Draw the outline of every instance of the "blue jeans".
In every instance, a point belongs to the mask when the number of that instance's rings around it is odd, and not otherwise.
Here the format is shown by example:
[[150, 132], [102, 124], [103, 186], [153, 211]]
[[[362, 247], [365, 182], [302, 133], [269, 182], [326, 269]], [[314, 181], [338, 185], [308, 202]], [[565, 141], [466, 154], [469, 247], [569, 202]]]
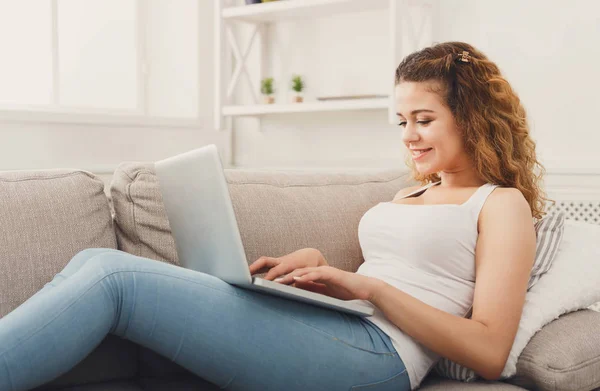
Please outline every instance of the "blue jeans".
[[409, 378], [404, 364], [386, 334], [373, 324], [358, 316], [233, 286], [211, 275], [111, 249], [86, 249], [77, 254], [53, 280], [13, 311], [0, 320], [0, 391], [26, 390], [46, 383], [71, 369], [97, 347], [107, 334], [111, 333], [153, 350], [223, 389], [234, 390], [410, 390]]

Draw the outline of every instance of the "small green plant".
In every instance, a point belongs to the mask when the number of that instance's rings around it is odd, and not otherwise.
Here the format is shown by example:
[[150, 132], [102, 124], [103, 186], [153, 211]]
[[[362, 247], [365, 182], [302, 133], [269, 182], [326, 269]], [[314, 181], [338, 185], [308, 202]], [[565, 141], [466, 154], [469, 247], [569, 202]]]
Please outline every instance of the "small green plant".
[[271, 77], [267, 78], [264, 78], [261, 82], [261, 93], [265, 95], [270, 95], [274, 93], [273, 85], [274, 79]]
[[305, 86], [305, 84], [301, 76], [299, 75], [294, 75], [292, 78], [292, 89], [298, 93], [302, 92]]

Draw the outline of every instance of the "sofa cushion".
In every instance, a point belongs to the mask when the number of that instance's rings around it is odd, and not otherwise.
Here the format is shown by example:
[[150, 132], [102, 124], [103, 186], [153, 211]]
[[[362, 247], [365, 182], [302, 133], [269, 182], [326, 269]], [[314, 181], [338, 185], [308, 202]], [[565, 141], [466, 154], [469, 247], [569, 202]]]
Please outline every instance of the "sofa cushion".
[[[358, 223], [365, 212], [379, 202], [391, 200], [402, 187], [413, 185], [406, 171], [395, 169], [366, 170], [351, 172], [316, 172], [263, 170], [257, 169], [225, 169], [224, 171], [248, 263], [252, 263], [262, 255], [278, 257], [306, 247], [314, 247], [322, 252], [330, 265], [354, 272], [363, 261], [358, 239]], [[115, 210], [116, 231], [119, 249], [141, 256], [178, 264], [174, 241], [171, 235], [153, 163], [123, 163], [117, 169], [111, 185], [111, 193]]]
[[174, 264], [178, 264], [174, 241], [171, 234], [158, 183], [153, 163], [122, 163], [115, 170], [110, 187], [110, 193], [115, 213], [114, 220], [118, 246], [120, 250], [139, 256]]
[[522, 388], [518, 386], [500, 381], [488, 381], [481, 379], [468, 383], [456, 380], [444, 379], [433, 373], [432, 373], [424, 379], [420, 386], [419, 390], [428, 391], [514, 391], [525, 390], [528, 388]]
[[530, 340], [520, 356], [517, 365], [517, 372], [516, 376], [505, 381], [530, 389], [549, 390], [590, 390], [600, 387], [600, 322], [600, 313], [586, 309], [565, 314], [545, 326]]
[[52, 170], [0, 172], [0, 234], [0, 314], [0, 318], [7, 314], [39, 290], [61, 270], [75, 254], [88, 247], [116, 248], [116, 240], [109, 205], [105, 194], [103, 181], [87, 171], [56, 169]]

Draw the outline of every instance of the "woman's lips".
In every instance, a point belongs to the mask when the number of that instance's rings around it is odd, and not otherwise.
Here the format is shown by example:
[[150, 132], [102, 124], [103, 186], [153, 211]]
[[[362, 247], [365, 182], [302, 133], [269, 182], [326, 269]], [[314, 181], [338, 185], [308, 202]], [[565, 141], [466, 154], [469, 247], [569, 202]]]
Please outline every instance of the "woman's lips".
[[423, 158], [423, 156], [427, 155], [432, 149], [431, 147], [423, 152], [419, 151], [411, 151], [412, 156], [413, 160], [417, 160]]

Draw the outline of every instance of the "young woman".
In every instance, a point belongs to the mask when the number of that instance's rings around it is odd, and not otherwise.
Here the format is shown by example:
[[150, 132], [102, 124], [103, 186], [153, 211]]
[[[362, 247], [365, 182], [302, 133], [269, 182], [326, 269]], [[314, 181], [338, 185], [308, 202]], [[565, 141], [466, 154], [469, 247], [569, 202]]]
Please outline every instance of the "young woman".
[[521, 102], [497, 67], [484, 54], [464, 42], [447, 42], [408, 55], [396, 70], [396, 92], [399, 123], [414, 178], [425, 186], [402, 189], [392, 201], [379, 203], [364, 214], [359, 225], [359, 238], [365, 261], [354, 274], [329, 266], [320, 251], [308, 247], [279, 258], [261, 257], [250, 266], [251, 274], [266, 273], [265, 278], [347, 300], [360, 299], [375, 306], [375, 316], [365, 318], [234, 287], [212, 276], [110, 249], [87, 249], [77, 254], [51, 282], [0, 321], [0, 391], [26, 390], [52, 380], [75, 366], [111, 333], [151, 349], [222, 388], [232, 390], [415, 390], [441, 355], [473, 369], [485, 379], [497, 379], [504, 367], [517, 330], [536, 247], [533, 219], [543, 217], [544, 198], [534, 168], [539, 165]]

